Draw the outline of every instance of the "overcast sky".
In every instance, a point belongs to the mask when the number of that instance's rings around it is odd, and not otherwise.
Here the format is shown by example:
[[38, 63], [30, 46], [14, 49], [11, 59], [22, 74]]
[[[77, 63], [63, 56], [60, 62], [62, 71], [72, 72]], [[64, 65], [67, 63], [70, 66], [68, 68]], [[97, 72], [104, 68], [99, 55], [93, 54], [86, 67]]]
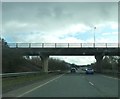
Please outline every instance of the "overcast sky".
[[[94, 27], [96, 27], [95, 32], [95, 42], [98, 43], [117, 43], [118, 41], [118, 3], [116, 2], [84, 2], [86, 3], [80, 2], [73, 2], [75, 3], [69, 2], [61, 2], [57, 3], [53, 2], [23, 2], [19, 3], [11, 2], [3, 2], [2, 5], [2, 27], [3, 25], [2, 32], [2, 37], [8, 42], [21, 42], [26, 43], [24, 42], [33, 43], [84, 43], [93, 43], [94, 41]], [[89, 57], [77, 57], [73, 58], [69, 57], [60, 57], [63, 59], [67, 61], [68, 62], [79, 64], [86, 64], [92, 62], [96, 61], [95, 60], [93, 56]]]

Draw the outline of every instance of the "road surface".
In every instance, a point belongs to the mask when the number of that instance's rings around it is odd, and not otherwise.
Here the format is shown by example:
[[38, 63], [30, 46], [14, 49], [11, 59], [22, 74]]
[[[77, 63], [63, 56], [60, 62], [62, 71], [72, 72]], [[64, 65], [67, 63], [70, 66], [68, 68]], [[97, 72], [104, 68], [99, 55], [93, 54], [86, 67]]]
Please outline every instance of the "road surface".
[[117, 79], [110, 77], [98, 74], [90, 75], [82, 74], [78, 73], [74, 74], [68, 73], [66, 74], [62, 74], [44, 81], [40, 82], [30, 85], [24, 87], [16, 90], [14, 91], [9, 92], [3, 95], [3, 96], [14, 97], [118, 97], [118, 79]]

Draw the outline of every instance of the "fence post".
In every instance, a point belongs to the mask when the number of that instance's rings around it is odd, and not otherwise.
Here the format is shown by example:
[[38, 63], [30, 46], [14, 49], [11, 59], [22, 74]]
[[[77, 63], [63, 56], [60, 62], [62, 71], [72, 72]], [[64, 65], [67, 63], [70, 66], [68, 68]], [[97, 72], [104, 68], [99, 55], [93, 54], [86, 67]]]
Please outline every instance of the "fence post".
[[95, 43], [93, 43], [93, 47], [95, 48]]
[[31, 43], [29, 43], [29, 48], [31, 48]]
[[106, 47], [107, 49], [107, 43], [105, 43]]
[[81, 47], [82, 49], [82, 43], [80, 43]]
[[18, 48], [18, 43], [16, 43], [16, 48]]
[[55, 44], [55, 49], [56, 47], [56, 42]]
[[68, 49], [69, 47], [69, 42], [68, 44]]
[[44, 48], [44, 43], [42, 43], [42, 48]]

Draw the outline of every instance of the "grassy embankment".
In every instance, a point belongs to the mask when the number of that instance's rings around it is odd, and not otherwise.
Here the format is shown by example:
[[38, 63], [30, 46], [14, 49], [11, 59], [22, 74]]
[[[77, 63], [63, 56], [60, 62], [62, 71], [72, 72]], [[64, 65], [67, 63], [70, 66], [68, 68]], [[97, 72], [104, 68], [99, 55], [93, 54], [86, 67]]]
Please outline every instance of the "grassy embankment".
[[106, 70], [105, 70], [101, 72], [103, 73], [101, 74], [108, 76], [116, 78], [119, 78], [120, 80], [120, 73], [119, 75], [118, 71]]
[[51, 77], [58, 75], [60, 73], [47, 73], [49, 74], [45, 73], [38, 73], [40, 74], [35, 74], [23, 76], [15, 77], [3, 78], [2, 81], [2, 92], [5, 93], [12, 90], [17, 89], [24, 86], [34, 83], [39, 82], [37, 81], [42, 81]]

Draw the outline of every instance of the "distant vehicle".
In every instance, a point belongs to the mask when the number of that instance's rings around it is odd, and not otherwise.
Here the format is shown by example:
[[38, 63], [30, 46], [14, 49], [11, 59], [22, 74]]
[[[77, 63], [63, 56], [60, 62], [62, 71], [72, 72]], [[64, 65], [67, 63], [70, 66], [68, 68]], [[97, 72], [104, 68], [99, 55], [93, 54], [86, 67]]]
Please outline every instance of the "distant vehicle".
[[86, 74], [94, 74], [94, 69], [90, 68], [87, 68], [86, 70]]
[[76, 73], [76, 68], [71, 68], [71, 73]]

